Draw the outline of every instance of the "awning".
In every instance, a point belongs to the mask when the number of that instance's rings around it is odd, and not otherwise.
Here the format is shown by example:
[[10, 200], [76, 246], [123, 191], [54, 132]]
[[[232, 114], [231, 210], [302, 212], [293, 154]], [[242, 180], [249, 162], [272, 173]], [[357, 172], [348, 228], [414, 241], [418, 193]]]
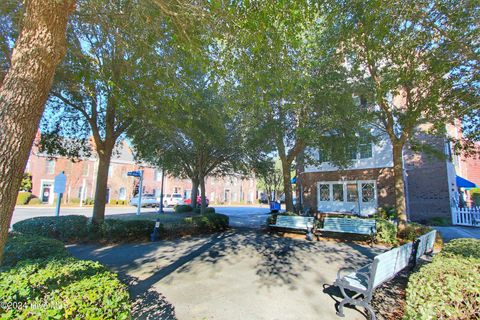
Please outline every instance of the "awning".
[[475, 188], [477, 187], [476, 184], [466, 179], [459, 176], [456, 176], [456, 181], [457, 187], [468, 188]]

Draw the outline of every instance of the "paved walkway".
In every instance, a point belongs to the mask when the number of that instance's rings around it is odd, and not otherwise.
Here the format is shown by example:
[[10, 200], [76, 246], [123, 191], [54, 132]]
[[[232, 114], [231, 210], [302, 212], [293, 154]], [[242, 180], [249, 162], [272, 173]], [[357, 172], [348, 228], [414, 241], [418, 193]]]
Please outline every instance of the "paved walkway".
[[453, 239], [460, 238], [473, 238], [480, 239], [480, 228], [478, 227], [470, 227], [454, 226], [450, 226], [448, 227], [434, 227], [434, 229], [438, 230], [440, 233], [444, 241], [447, 242]]
[[[281, 238], [252, 230], [233, 230], [205, 237], [195, 237], [171, 241], [162, 241], [155, 243], [128, 244], [105, 247], [90, 245], [70, 245], [69, 250], [75, 257], [97, 260], [118, 272], [123, 279], [129, 283], [132, 295], [138, 299], [138, 308], [135, 318], [154, 319], [227, 319], [231, 320], [258, 319], [274, 320], [305, 319], [339, 319], [335, 314], [335, 301], [339, 301], [337, 289], [330, 286], [335, 279], [338, 269], [342, 267], [359, 267], [369, 262], [382, 249], [373, 249], [351, 243], [309, 242], [302, 239]], [[346, 309], [346, 319], [366, 319], [362, 313], [354, 309]]]

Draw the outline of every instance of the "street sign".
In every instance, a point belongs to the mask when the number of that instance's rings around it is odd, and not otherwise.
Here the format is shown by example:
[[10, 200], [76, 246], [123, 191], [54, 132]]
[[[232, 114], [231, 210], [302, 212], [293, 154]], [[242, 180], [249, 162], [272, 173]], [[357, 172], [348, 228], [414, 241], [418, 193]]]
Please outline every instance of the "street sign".
[[141, 172], [139, 171], [129, 171], [131, 172], [127, 172], [127, 176], [129, 176], [140, 177], [141, 176]]
[[66, 188], [66, 177], [64, 173], [62, 172], [56, 176], [54, 180], [54, 193], [64, 193]]

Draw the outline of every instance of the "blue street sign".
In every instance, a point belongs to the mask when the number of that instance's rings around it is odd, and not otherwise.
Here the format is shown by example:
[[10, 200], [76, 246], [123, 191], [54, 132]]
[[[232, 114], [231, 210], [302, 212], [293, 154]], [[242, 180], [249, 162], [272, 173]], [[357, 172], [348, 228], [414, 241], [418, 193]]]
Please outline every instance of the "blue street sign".
[[127, 172], [127, 176], [129, 176], [140, 177], [141, 175], [140, 171], [129, 171], [131, 172]]

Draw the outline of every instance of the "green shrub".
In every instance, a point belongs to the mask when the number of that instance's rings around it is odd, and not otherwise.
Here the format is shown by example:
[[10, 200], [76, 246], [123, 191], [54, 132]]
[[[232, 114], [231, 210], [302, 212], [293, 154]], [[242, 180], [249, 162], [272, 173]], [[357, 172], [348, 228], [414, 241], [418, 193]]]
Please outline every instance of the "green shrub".
[[[432, 263], [427, 264], [421, 267], [419, 271], [410, 276], [406, 291], [406, 304], [405, 319], [478, 319], [480, 315], [480, 260], [473, 258], [466, 258], [460, 255], [448, 254], [437, 254], [433, 259]], [[473, 244], [462, 243], [461, 248], [465, 246], [469, 247]], [[476, 248], [471, 248], [467, 251], [476, 251]], [[456, 248], [451, 250], [456, 253]], [[478, 243], [474, 244], [478, 249]], [[458, 248], [455, 244], [454, 247]]]
[[418, 237], [427, 233], [433, 230], [433, 229], [428, 226], [423, 225], [418, 223], [413, 223], [413, 222], [407, 224], [405, 231], [400, 234], [400, 236], [403, 240], [408, 241], [413, 241], [418, 238]]
[[10, 233], [5, 247], [4, 256], [4, 260], [2, 266], [11, 267], [16, 265], [20, 261], [30, 259], [34, 259], [54, 257], [66, 257], [68, 254], [62, 242], [54, 239], [32, 235], [16, 233]]
[[382, 219], [376, 219], [376, 228], [377, 232], [376, 236], [376, 240], [381, 243], [392, 245], [396, 245], [398, 244], [397, 235], [397, 228], [395, 224], [388, 220]]
[[476, 206], [480, 206], [480, 188], [473, 188], [469, 190], [469, 191], [471, 198]]
[[87, 235], [87, 217], [78, 215], [66, 215], [68, 216], [51, 217], [53, 216], [45, 217], [37, 217], [24, 220], [16, 223], [12, 226], [13, 230], [21, 233], [41, 236], [58, 239], [67, 242], [86, 239]]
[[177, 223], [169, 223], [164, 225], [162, 230], [165, 233], [161, 235], [161, 238], [175, 238], [187, 235], [195, 235], [215, 232], [219, 232], [228, 229], [229, 225], [229, 217], [225, 215], [221, 214], [213, 213], [207, 213], [207, 214], [189, 217], [183, 219]]
[[281, 215], [282, 216], [295, 216], [299, 215], [293, 212], [278, 212], [280, 213], [275, 213], [268, 216], [266, 221], [267, 225], [275, 224], [277, 216]]
[[444, 217], [433, 217], [429, 219], [428, 220], [428, 224], [434, 226], [446, 226], [450, 225], [450, 221], [448, 218]]
[[26, 192], [22, 191], [20, 192], [19, 192], [17, 196], [16, 205], [24, 205], [28, 204], [29, 200], [31, 199], [32, 195], [30, 192]]
[[30, 205], [41, 205], [42, 203], [42, 202], [39, 198], [33, 197], [33, 199], [32, 197], [28, 203]]
[[88, 198], [84, 200], [84, 204], [87, 205], [93, 205], [94, 203], [94, 199], [90, 198]]
[[193, 210], [193, 208], [189, 205], [179, 205], [175, 206], [175, 213], [179, 213], [192, 212]]
[[396, 219], [398, 216], [396, 208], [392, 206], [386, 206], [384, 207], [379, 207], [375, 216], [381, 219], [386, 219], [384, 220], [391, 219]]
[[69, 204], [80, 204], [80, 199], [78, 198], [72, 198], [69, 200]]
[[[130, 308], [129, 295], [125, 286], [118, 280], [116, 275], [110, 272], [99, 263], [91, 261], [84, 261], [73, 258], [55, 258], [46, 260], [28, 260], [18, 263], [16, 267], [0, 273], [0, 318], [7, 319], [130, 319]], [[13, 308], [20, 305], [22, 308]]]
[[[96, 236], [102, 239], [115, 242], [132, 241], [143, 241], [149, 239], [155, 225], [155, 221], [147, 220], [129, 220], [111, 219], [107, 219], [100, 225], [98, 233]], [[160, 229], [160, 235], [162, 232]], [[163, 227], [159, 228], [162, 229]]]
[[462, 238], [460, 239], [455, 239], [444, 245], [440, 254], [443, 255], [454, 255], [460, 257], [472, 258], [480, 260], [480, 239]]
[[207, 207], [205, 211], [205, 213], [213, 213], [217, 212], [215, 210], [215, 208], [211, 207]]

